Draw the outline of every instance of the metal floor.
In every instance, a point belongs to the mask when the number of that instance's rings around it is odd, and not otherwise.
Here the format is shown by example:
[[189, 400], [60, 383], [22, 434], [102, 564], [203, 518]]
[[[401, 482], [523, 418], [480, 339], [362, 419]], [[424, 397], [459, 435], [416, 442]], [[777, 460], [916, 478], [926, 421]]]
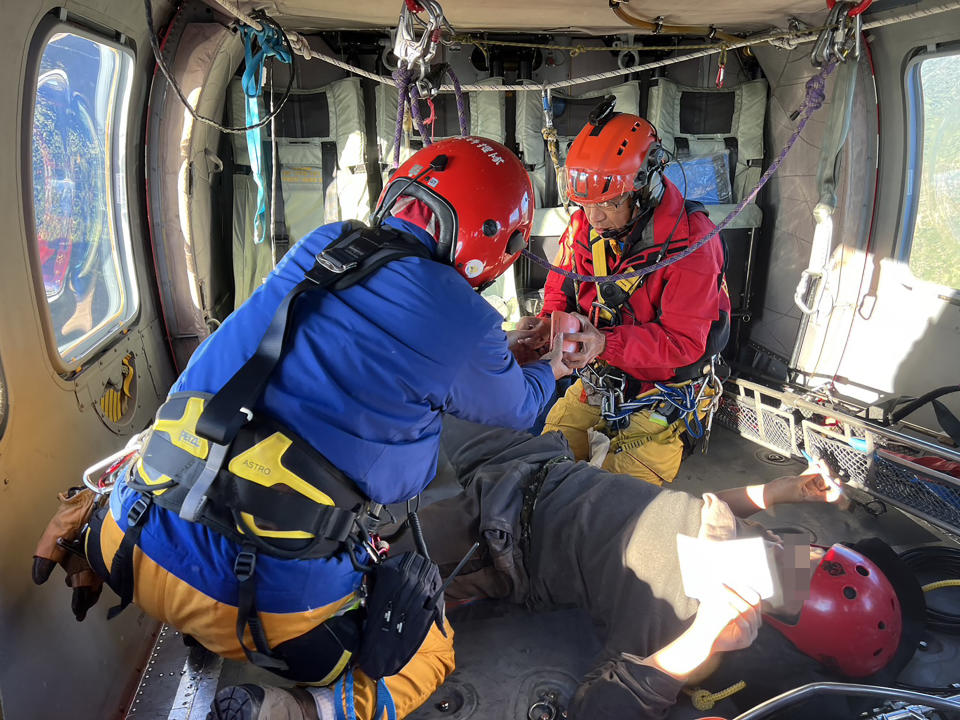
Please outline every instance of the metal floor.
[[[457, 670], [442, 688], [411, 716], [411, 720], [529, 720], [531, 706], [546, 692], [558, 692], [562, 704], [572, 693], [580, 678], [593, 664], [600, 645], [585, 614], [575, 611], [533, 613], [501, 603], [485, 602], [453, 610], [448, 617], [456, 631]], [[195, 652], [192, 662], [177, 632], [164, 629], [129, 717], [180, 720], [202, 720], [217, 688], [242, 682], [276, 684], [274, 676], [244, 663], [226, 662]], [[808, 533], [811, 541], [822, 545], [879, 536], [898, 550], [921, 544], [943, 542], [944, 538], [892, 508], [876, 517], [855, 503], [848, 511], [820, 504], [784, 506], [753, 517], [771, 529], [788, 527]], [[775, 477], [803, 472], [803, 464], [781, 457], [723, 428], [715, 427], [707, 455], [696, 454], [685, 460], [674, 487], [696, 494], [764, 481]], [[960, 638], [930, 635], [900, 678], [917, 685], [943, 686], [960, 680]], [[713, 715], [732, 717], [738, 713], [724, 700], [708, 712], [698, 711], [682, 696], [670, 720], [685, 720]], [[960, 589], [938, 590], [937, 602], [960, 608]], [[441, 484], [431, 494], [447, 494]]]

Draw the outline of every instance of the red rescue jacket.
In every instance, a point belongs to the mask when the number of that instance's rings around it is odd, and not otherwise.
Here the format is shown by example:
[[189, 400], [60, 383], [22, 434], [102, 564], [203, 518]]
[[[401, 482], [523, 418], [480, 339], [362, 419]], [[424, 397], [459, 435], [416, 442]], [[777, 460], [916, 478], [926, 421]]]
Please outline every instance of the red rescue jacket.
[[[641, 287], [632, 293], [628, 302], [631, 312], [622, 312], [622, 324], [602, 330], [607, 334], [605, 351], [598, 357], [640, 381], [666, 381], [673, 378], [678, 369], [700, 360], [706, 352], [708, 335], [714, 322], [726, 312], [728, 322], [731, 305], [723, 272], [724, 252], [721, 237], [715, 236], [698, 250], [681, 260], [647, 275]], [[664, 179], [665, 192], [653, 214], [652, 245], [662, 245], [677, 224], [669, 250], [691, 244], [709, 234], [715, 227], [705, 212], [686, 212], [682, 196], [673, 184]], [[590, 226], [582, 210], [576, 210], [561, 239], [559, 255], [553, 264], [583, 275], [595, 275], [592, 249], [593, 242], [606, 242]], [[577, 291], [574, 281], [552, 272], [547, 279], [542, 317], [548, 317], [553, 310], [577, 311], [589, 316], [597, 291], [595, 283], [582, 282]], [[607, 246], [607, 275], [626, 272], [631, 264], [620, 266], [621, 257]], [[649, 237], [649, 228], [643, 235]]]

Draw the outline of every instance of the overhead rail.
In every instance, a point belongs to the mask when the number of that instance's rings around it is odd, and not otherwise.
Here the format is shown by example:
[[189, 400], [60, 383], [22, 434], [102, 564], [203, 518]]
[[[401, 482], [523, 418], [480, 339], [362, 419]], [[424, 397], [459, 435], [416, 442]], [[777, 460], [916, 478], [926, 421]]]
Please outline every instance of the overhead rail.
[[[461, 90], [469, 92], [541, 92], [545, 89], [553, 90], [625, 75], [666, 66], [732, 50], [764, 44], [787, 47], [815, 41], [827, 26], [786, 30], [778, 30], [728, 42], [716, 42], [704, 45], [700, 49], [670, 58], [665, 58], [637, 65], [550, 83], [498, 85], [470, 84], [461, 86]], [[318, 59], [358, 75], [378, 82], [396, 87], [397, 83], [393, 78], [370, 72], [312, 49], [306, 39], [296, 31], [285, 31], [295, 53], [307, 59]], [[863, 23], [862, 30], [868, 30], [952, 11], [960, 9], [960, 0], [951, 1], [931, 8], [918, 9]], [[257, 29], [261, 27], [259, 21], [240, 10], [228, 0], [212, 0], [231, 16]], [[454, 84], [444, 84], [437, 87], [437, 92], [455, 92]]]

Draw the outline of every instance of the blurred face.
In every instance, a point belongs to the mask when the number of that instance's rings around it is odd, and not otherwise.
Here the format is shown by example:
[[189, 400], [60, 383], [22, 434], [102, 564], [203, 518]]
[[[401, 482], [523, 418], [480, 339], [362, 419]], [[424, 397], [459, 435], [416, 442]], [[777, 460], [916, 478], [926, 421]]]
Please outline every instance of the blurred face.
[[799, 542], [787, 534], [777, 545], [774, 551], [777, 572], [782, 590], [782, 597], [763, 602], [762, 609], [788, 622], [795, 623], [804, 603], [809, 596], [810, 581], [825, 553], [823, 549]]
[[624, 195], [613, 200], [596, 203], [579, 203], [583, 210], [591, 227], [598, 231], [618, 230], [626, 226], [634, 218], [635, 205], [631, 201], [630, 195]]

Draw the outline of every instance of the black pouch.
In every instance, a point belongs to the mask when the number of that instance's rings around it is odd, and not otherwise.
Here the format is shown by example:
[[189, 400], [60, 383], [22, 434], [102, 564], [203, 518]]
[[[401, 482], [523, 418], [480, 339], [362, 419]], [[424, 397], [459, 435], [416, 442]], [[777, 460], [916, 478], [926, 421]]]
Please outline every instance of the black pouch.
[[435, 622], [446, 637], [442, 583], [437, 563], [415, 552], [408, 552], [385, 560], [374, 568], [369, 575], [370, 588], [366, 605], [366, 617], [359, 650], [355, 662], [364, 673], [373, 679], [394, 675], [411, 660], [427, 635], [431, 623]]

